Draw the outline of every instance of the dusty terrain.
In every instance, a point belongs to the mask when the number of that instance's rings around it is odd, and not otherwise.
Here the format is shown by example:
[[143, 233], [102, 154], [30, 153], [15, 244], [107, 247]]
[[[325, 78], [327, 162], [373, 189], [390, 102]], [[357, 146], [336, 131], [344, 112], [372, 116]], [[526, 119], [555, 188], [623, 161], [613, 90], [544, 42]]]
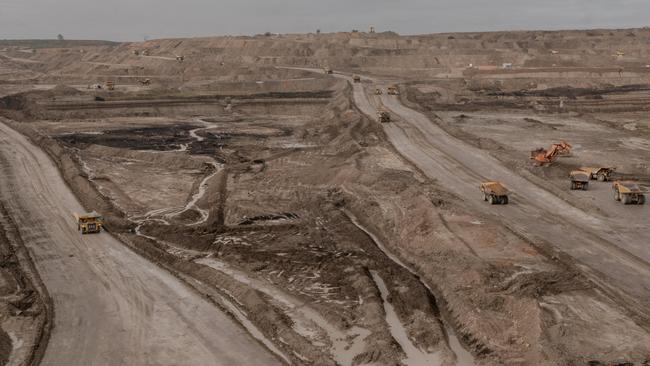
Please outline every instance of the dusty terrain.
[[[650, 89], [650, 29], [549, 32], [470, 33], [404, 37], [391, 33], [349, 33], [156, 40], [142, 43], [0, 42], [1, 181], [3, 274], [7, 296], [32, 296], [26, 314], [3, 310], [0, 349], [9, 365], [29, 363], [29, 356], [50, 364], [90, 363], [211, 364], [210, 359], [243, 364], [278, 362], [312, 365], [617, 365], [650, 363], [650, 253], [647, 248], [648, 206], [625, 206], [613, 200], [610, 182], [592, 182], [590, 191], [569, 191], [567, 173], [580, 166], [616, 166], [616, 176], [650, 185], [647, 101]], [[108, 232], [91, 238], [76, 235], [70, 213], [82, 207], [104, 214]], [[544, 168], [529, 161], [529, 151], [564, 139], [573, 144], [573, 153]], [[477, 184], [486, 179], [501, 179], [513, 192], [509, 206], [490, 206], [482, 200]], [[399, 83], [401, 96], [374, 95], [374, 90]], [[391, 124], [376, 123], [376, 110], [386, 108], [394, 115]], [[118, 86], [112, 91], [93, 87], [111, 80]], [[121, 332], [123, 342], [101, 343]], [[324, 75], [322, 66], [333, 67], [336, 75]], [[351, 74], [362, 75], [363, 83], [352, 83]]]

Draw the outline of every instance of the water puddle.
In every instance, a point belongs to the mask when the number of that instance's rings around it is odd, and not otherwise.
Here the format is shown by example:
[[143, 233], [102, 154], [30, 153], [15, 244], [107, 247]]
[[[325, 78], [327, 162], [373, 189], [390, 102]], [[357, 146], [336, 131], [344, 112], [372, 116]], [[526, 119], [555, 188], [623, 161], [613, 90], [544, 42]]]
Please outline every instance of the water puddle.
[[[235, 304], [221, 295], [214, 294], [219, 297], [219, 302], [228, 309], [237, 320], [253, 337], [263, 343], [267, 348], [280, 357], [288, 364], [292, 364], [290, 360], [269, 340], [263, 334], [248, 318], [245, 313], [240, 310]], [[198, 283], [201, 284], [199, 280], [193, 280]]]
[[[183, 210], [166, 215], [166, 217], [171, 217], [179, 215], [191, 209], [196, 210], [201, 215], [201, 219], [188, 225], [191, 226], [202, 224], [208, 220], [209, 216], [208, 210], [198, 207], [197, 202], [205, 195], [207, 188], [207, 182], [218, 173], [222, 165], [214, 161], [208, 163], [215, 168], [215, 172], [205, 177], [201, 183], [200, 183], [198, 192], [192, 196], [192, 199], [187, 204]], [[195, 121], [203, 125], [202, 127], [196, 128], [189, 131], [189, 136], [193, 138], [197, 142], [201, 142], [205, 140], [205, 138], [197, 134], [198, 131], [210, 128], [211, 124], [205, 121], [201, 118], [196, 118]], [[184, 152], [188, 150], [188, 144], [182, 144], [176, 152]]]
[[171, 217], [179, 215], [191, 209], [195, 209], [201, 215], [201, 219], [189, 225], [198, 225], [206, 222], [209, 216], [209, 211], [205, 209], [198, 207], [197, 202], [202, 199], [206, 192], [208, 187], [207, 182], [217, 174], [219, 173], [220, 169], [220, 165], [214, 162], [209, 163], [216, 169], [213, 173], [205, 177], [200, 183], [198, 192], [194, 194], [191, 200], [187, 204], [184, 209], [178, 212], [171, 214], [166, 215], [167, 217]]
[[386, 316], [386, 321], [389, 327], [391, 335], [400, 346], [406, 355], [406, 358], [401, 361], [408, 366], [420, 366], [424, 365], [431, 366], [437, 366], [443, 364], [440, 356], [436, 353], [428, 353], [420, 349], [413, 344], [409, 338], [406, 329], [400, 321], [396, 313], [392, 304], [388, 301], [389, 291], [383, 280], [376, 271], [371, 271], [371, 275], [380, 292]]
[[269, 284], [262, 280], [256, 279], [243, 272], [233, 268], [226, 263], [214, 258], [201, 258], [194, 261], [197, 263], [209, 266], [226, 274], [237, 281], [257, 290], [272, 298], [294, 322], [293, 330], [310, 341], [316, 346], [321, 347], [326, 346], [319, 335], [324, 333], [331, 343], [331, 354], [338, 364], [345, 366], [350, 366], [355, 356], [363, 352], [365, 347], [365, 338], [372, 333], [369, 330], [355, 326], [346, 331], [342, 331], [332, 324], [315, 310], [309, 307], [305, 303], [275, 286]]

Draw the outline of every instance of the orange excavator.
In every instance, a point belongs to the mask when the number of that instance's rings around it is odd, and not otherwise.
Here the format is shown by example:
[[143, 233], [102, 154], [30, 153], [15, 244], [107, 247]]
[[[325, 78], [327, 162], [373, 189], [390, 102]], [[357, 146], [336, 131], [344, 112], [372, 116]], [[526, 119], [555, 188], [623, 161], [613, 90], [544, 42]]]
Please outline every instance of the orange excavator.
[[571, 152], [572, 146], [565, 141], [560, 141], [560, 143], [552, 144], [550, 149], [547, 150], [543, 148], [541, 148], [531, 151], [530, 159], [534, 160], [540, 165], [547, 165], [552, 163], [556, 160], [558, 156], [563, 155], [569, 155]]

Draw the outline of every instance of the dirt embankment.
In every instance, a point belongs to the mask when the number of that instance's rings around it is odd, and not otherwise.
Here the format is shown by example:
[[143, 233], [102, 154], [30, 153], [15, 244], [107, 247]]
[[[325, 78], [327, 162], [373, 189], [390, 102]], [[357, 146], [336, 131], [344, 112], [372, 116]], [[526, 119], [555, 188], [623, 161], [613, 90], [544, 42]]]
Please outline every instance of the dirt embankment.
[[46, 348], [53, 321], [53, 305], [48, 293], [41, 281], [29, 255], [12, 220], [7, 214], [4, 208], [0, 203], [0, 276], [2, 280], [0, 286], [0, 364], [5, 365], [11, 359], [13, 364], [20, 365], [38, 365]]
[[545, 114], [566, 113], [610, 113], [636, 111], [646, 111], [649, 98], [648, 84], [628, 84], [639, 81], [634, 79], [626, 80], [614, 80], [610, 83], [594, 77], [590, 80], [566, 78], [563, 83], [554, 80], [548, 82], [539, 76], [514, 80], [477, 80], [455, 79], [424, 83], [420, 82], [408, 83], [404, 90], [407, 99], [427, 110], [475, 112], [483, 110], [502, 111], [526, 111]]
[[[619, 70], [644, 73], [649, 54], [646, 45], [650, 37], [650, 32], [646, 28], [594, 31], [539, 31], [438, 34], [415, 36], [399, 36], [390, 32], [379, 33], [347, 32], [324, 34], [305, 34], [152, 40], [144, 42], [113, 44], [70, 44], [53, 42], [37, 44], [32, 48], [24, 44], [6, 44], [5, 56], [12, 59], [19, 69], [33, 72], [28, 80], [51, 84], [62, 78], [81, 84], [117, 80], [121, 83], [134, 84], [139, 80], [147, 78], [164, 85], [190, 83], [199, 84], [228, 79], [257, 80], [275, 66], [323, 67], [328, 66], [338, 70], [357, 71], [363, 70], [378, 75], [408, 79], [433, 78], [451, 74], [471, 77], [475, 74], [500, 78], [516, 78], [522, 73], [562, 72], [607, 73], [606, 77], [620, 77]], [[512, 68], [504, 71], [503, 64], [512, 64]], [[176, 61], [179, 55], [185, 56], [183, 62]], [[19, 78], [14, 82], [25, 82]]]
[[[280, 114], [286, 113], [305, 114], [309, 111], [327, 104], [332, 95], [332, 90], [280, 91], [261, 92], [252, 94], [244, 94], [236, 90], [229, 94], [207, 92], [188, 94], [172, 90], [167, 95], [148, 94], [137, 94], [125, 92], [116, 92], [79, 90], [74, 88], [61, 85], [46, 91], [32, 91], [10, 95], [0, 98], [0, 110], [3, 116], [18, 120], [34, 120], [38, 119], [57, 120], [129, 116], [136, 117], [171, 116], [184, 116], [194, 114], [207, 115], [238, 112]], [[319, 82], [320, 87], [327, 87], [328, 82]]]

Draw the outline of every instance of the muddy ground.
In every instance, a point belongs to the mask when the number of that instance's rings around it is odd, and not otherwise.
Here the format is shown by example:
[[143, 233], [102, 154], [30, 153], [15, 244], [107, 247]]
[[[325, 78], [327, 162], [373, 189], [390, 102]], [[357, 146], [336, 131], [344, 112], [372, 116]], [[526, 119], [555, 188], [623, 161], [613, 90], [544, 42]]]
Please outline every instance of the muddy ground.
[[[604, 184], [585, 192], [566, 192], [566, 171], [582, 165], [616, 165], [619, 176], [648, 182], [646, 97], [645, 50], [631, 51], [649, 35], [647, 30], [603, 32], [536, 32], [399, 37], [394, 34], [301, 36], [152, 41], [141, 44], [84, 45], [81, 49], [14, 46], [1, 52], [4, 84], [0, 85], [2, 114], [14, 121], [6, 122], [42, 146], [60, 166], [65, 178], [88, 209], [99, 209], [107, 218], [107, 229], [131, 247], [192, 283], [192, 277], [208, 284], [230, 302], [216, 302], [234, 314], [241, 312], [294, 364], [389, 365], [452, 364], [641, 364], [650, 360], [648, 323], [634, 318], [620, 304], [600, 292], [563, 254], [513, 233], [506, 226], [464, 202], [474, 197], [458, 197], [420, 172], [397, 153], [378, 124], [356, 108], [348, 83], [305, 71], [277, 69], [273, 66], [320, 66], [324, 59], [347, 72], [359, 72], [402, 82], [403, 102], [427, 113], [431, 120], [461, 139], [474, 144], [578, 207], [626, 219], [642, 231], [648, 216], [609, 200]], [[574, 144], [574, 154], [547, 168], [534, 167], [527, 158], [530, 149], [547, 145], [563, 138]], [[86, 87], [109, 79], [119, 82], [115, 93]], [[589, 58], [571, 50], [575, 43], [589, 38]], [[619, 43], [628, 55], [612, 58], [611, 44]], [[171, 52], [187, 53], [187, 63], [167, 59]], [[500, 63], [514, 60], [517, 70], [499, 70]], [[137, 79], [153, 78], [151, 87], [138, 86]], [[134, 55], [133, 50], [150, 49], [150, 56]], [[39, 87], [48, 91], [14, 94]]]
[[40, 282], [32, 261], [17, 232], [13, 220], [8, 215], [3, 206], [0, 205], [0, 273], [2, 282], [0, 288], [0, 320], [2, 329], [0, 331], [0, 364], [7, 365], [25, 365], [38, 363], [42, 354], [50, 332], [52, 314], [50, 301], [47, 291]]
[[[135, 122], [127, 118], [103, 121], [78, 121], [63, 128], [61, 123], [30, 122], [29, 127], [40, 131], [55, 130], [50, 136], [74, 158], [85, 175], [132, 223], [131, 230], [144, 238], [155, 238], [155, 245], [186, 260], [204, 264], [203, 257], [221, 266], [225, 263], [280, 293], [277, 299], [264, 294], [247, 299], [234, 298], [252, 318], [264, 325], [266, 312], [277, 313], [282, 323], [264, 330], [271, 339], [293, 341], [284, 346], [295, 362], [336, 362], [343, 364], [376, 362], [391, 363], [399, 359], [402, 351], [395, 344], [381, 315], [381, 297], [370, 275], [371, 271], [384, 278], [396, 310], [408, 326], [408, 331], [426, 355], [448, 360], [454, 357], [445, 345], [445, 332], [440, 321], [435, 299], [417, 279], [387, 258], [365, 234], [354, 226], [332, 199], [331, 185], [318, 186], [332, 171], [322, 168], [343, 163], [359, 150], [349, 138], [342, 138], [340, 123], [307, 115], [244, 115], [238, 113], [183, 121], [139, 118]], [[338, 112], [324, 112], [360, 124], [359, 117], [335, 107]], [[231, 281], [229, 293], [247, 289], [246, 282]], [[296, 303], [304, 304], [300, 313], [290, 312]], [[253, 312], [260, 306], [266, 306], [265, 311]], [[336, 150], [343, 143], [348, 146], [345, 150]], [[348, 103], [343, 96], [338, 103]], [[312, 108], [324, 109], [318, 103]]]

